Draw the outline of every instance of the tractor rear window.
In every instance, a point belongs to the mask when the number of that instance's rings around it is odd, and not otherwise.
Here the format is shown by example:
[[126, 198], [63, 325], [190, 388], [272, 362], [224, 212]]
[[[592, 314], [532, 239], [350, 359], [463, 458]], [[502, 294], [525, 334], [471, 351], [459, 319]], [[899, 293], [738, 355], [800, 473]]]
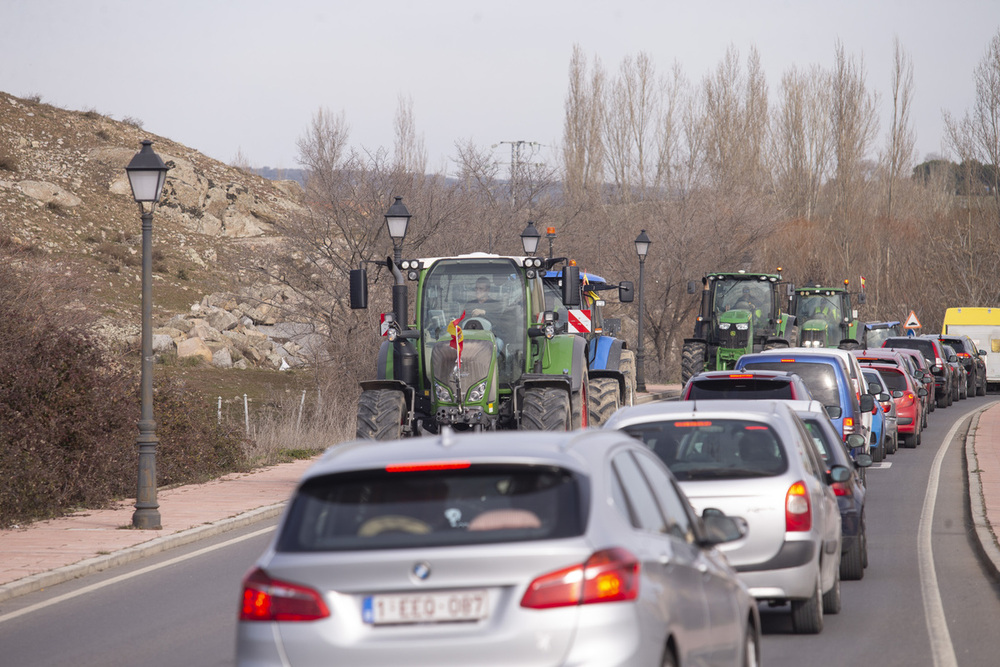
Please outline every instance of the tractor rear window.
[[424, 547], [537, 540], [577, 536], [583, 533], [587, 518], [581, 491], [582, 481], [571, 471], [549, 466], [473, 465], [461, 469], [403, 471], [371, 470], [322, 476], [307, 480], [296, 493], [277, 544], [277, 551], [298, 552], [359, 550]]
[[785, 379], [775, 379], [715, 378], [710, 379], [697, 380], [692, 383], [688, 399], [693, 400], [722, 399], [790, 399], [801, 398], [793, 395], [791, 383]]

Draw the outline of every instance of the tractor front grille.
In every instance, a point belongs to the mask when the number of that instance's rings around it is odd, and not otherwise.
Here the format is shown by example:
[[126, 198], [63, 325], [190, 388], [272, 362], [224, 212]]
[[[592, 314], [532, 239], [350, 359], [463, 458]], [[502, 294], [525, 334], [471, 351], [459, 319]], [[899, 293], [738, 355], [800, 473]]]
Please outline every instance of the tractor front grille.
[[717, 333], [720, 347], [730, 349], [746, 349], [749, 341], [749, 329], [745, 329], [741, 330], [737, 329], [735, 324], [731, 324], [728, 330], [718, 328]]

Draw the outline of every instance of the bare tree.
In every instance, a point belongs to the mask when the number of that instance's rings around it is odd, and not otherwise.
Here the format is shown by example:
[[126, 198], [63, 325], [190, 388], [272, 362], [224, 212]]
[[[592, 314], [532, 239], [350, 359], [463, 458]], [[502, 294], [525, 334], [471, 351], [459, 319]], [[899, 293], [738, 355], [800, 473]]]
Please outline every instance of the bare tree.
[[621, 64], [618, 74], [610, 85], [604, 106], [603, 127], [606, 163], [620, 199], [626, 202], [642, 200], [651, 186], [657, 170], [656, 165], [655, 137], [660, 93], [653, 64], [648, 54], [641, 53], [634, 58], [626, 57]]
[[417, 136], [412, 97], [398, 97], [398, 106], [395, 118], [395, 163], [396, 167], [406, 172], [417, 174], [424, 174], [427, 168], [427, 153], [422, 136]]
[[562, 178], [567, 200], [578, 206], [583, 205], [594, 196], [598, 196], [603, 181], [604, 151], [601, 123], [603, 115], [604, 91], [604, 72], [596, 58], [592, 73], [588, 74], [584, 55], [579, 45], [574, 45], [569, 72], [569, 88], [566, 98], [562, 153], [563, 163]]
[[886, 173], [886, 217], [891, 220], [893, 216], [893, 197], [900, 175], [908, 173], [912, 167], [915, 143], [915, 134], [912, 128], [910, 114], [913, 97], [913, 62], [902, 49], [899, 39], [894, 37], [894, 56], [891, 78], [892, 118], [885, 157]]

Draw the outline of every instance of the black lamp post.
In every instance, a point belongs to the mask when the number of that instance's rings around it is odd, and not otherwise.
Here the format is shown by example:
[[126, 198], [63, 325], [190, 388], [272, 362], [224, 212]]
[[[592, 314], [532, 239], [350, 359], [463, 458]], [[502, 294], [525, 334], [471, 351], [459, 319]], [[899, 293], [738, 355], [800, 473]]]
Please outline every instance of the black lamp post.
[[537, 249], [540, 239], [540, 234], [533, 221], [529, 221], [526, 227], [520, 235], [523, 248], [526, 255], [533, 256]]
[[548, 240], [549, 255], [549, 259], [553, 259], [553, 243], [556, 236], [555, 228], [551, 226], [547, 227], [546, 236]]
[[402, 203], [402, 197], [398, 196], [394, 198], [394, 202], [385, 213], [385, 219], [389, 234], [392, 239], [394, 251], [394, 261], [397, 266], [401, 263], [401, 249], [403, 240], [406, 236], [407, 228], [411, 215]]
[[134, 198], [140, 209], [142, 225], [142, 300], [141, 341], [141, 415], [138, 424], [139, 433], [136, 440], [139, 458], [137, 499], [131, 525], [140, 529], [161, 529], [161, 521], [156, 494], [156, 448], [158, 441], [153, 411], [152, 368], [153, 363], [151, 318], [152, 304], [152, 261], [151, 257], [153, 212], [161, 194], [168, 168], [161, 159], [152, 149], [150, 140], [144, 140], [140, 151], [135, 155], [126, 168]]
[[644, 332], [643, 325], [644, 319], [643, 315], [644, 307], [644, 263], [651, 241], [643, 229], [635, 241], [635, 246], [639, 261], [638, 314], [638, 335], [636, 357], [636, 390], [642, 392], [646, 391], [644, 372]]

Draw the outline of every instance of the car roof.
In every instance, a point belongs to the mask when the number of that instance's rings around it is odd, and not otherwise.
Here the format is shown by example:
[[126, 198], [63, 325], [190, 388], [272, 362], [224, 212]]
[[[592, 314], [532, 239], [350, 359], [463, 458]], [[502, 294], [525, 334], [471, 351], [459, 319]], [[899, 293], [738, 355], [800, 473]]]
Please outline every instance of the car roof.
[[486, 463], [516, 463], [554, 465], [586, 473], [591, 468], [594, 454], [617, 444], [636, 441], [619, 437], [610, 437], [608, 433], [595, 429], [568, 432], [510, 431], [483, 433], [456, 433], [448, 429], [440, 435], [386, 441], [354, 440], [330, 447], [306, 472], [303, 479], [342, 471], [376, 469], [395, 464], [438, 462], [456, 460]]
[[748, 369], [744, 370], [724, 370], [706, 371], [693, 375], [689, 381], [704, 379], [723, 379], [734, 376], [741, 377], [745, 377], [751, 374], [754, 378], [769, 379], [793, 380], [798, 375], [793, 372], [774, 370], [767, 370]]
[[668, 419], [687, 418], [725, 418], [750, 420], [771, 423], [776, 420], [783, 421], [793, 412], [789, 404], [793, 401], [777, 400], [748, 400], [738, 399], [720, 400], [707, 400], [679, 401], [659, 401], [624, 407], [615, 412], [603, 427], [607, 429], [617, 429], [628, 425]]

